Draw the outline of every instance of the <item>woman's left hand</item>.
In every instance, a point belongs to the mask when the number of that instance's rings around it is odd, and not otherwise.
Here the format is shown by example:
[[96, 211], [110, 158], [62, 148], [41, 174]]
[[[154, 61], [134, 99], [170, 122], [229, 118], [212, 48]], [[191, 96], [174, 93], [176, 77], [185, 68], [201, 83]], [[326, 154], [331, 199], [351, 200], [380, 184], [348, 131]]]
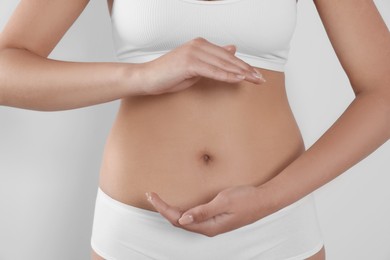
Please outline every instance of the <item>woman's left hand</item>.
[[267, 215], [275, 211], [272, 201], [268, 195], [260, 187], [246, 186], [237, 186], [225, 189], [218, 193], [216, 197], [208, 203], [191, 208], [184, 212], [180, 208], [169, 205], [160, 198], [157, 193], [151, 192], [146, 194], [148, 200], [154, 207], [157, 211], [175, 226], [211, 237], [215, 236], [222, 233], [233, 230], [254, 222]]

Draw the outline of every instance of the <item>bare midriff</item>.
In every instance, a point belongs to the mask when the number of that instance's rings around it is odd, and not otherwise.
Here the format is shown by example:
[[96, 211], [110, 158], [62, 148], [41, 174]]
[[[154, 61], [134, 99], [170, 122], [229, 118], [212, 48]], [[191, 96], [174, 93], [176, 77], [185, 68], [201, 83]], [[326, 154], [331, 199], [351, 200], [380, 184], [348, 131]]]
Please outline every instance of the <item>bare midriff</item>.
[[203, 78], [194, 85], [182, 91], [157, 95], [133, 96], [122, 100], [117, 116], [107, 141], [104, 153], [100, 176], [100, 188], [114, 199], [133, 206], [156, 211], [146, 200], [145, 192], [150, 191], [157, 192], [164, 201], [183, 210], [209, 201], [219, 192], [226, 188], [238, 185], [260, 185], [275, 176], [305, 150], [303, 139], [288, 102], [285, 86], [285, 73], [258, 68], [268, 82], [259, 85], [244, 81], [234, 84]]

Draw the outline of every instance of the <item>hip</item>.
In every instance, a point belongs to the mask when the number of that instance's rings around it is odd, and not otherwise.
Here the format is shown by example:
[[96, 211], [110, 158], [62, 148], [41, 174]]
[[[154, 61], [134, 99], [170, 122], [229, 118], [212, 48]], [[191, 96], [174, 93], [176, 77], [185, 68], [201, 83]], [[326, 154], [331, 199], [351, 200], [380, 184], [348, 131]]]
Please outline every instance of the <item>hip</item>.
[[298, 260], [305, 259], [313, 255], [321, 249], [323, 245], [322, 237], [318, 222], [313, 198], [311, 194], [288, 206], [251, 224], [242, 227], [213, 237], [209, 237], [196, 233], [191, 232], [175, 227], [159, 214], [155, 212], [131, 206], [115, 200], [99, 189], [97, 195], [91, 243], [92, 249], [107, 260], [116, 259], [230, 259]]

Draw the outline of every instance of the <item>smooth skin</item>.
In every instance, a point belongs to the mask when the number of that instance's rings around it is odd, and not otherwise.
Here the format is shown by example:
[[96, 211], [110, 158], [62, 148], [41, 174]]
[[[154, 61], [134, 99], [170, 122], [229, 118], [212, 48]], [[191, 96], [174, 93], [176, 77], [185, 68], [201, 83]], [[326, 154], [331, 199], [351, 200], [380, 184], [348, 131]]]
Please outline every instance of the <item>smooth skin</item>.
[[[175, 225], [181, 228], [211, 236], [248, 224], [292, 203], [338, 176], [371, 153], [390, 138], [390, 38], [389, 31], [372, 1], [364, 0], [313, 0], [338, 57], [350, 81], [356, 97], [343, 114], [316, 143], [269, 181], [259, 186], [232, 187], [222, 191], [209, 203], [181, 212], [174, 205], [170, 206], [160, 199], [157, 193], [150, 192], [151, 200], [158, 211]], [[234, 56], [234, 46], [221, 47], [212, 45], [203, 39], [193, 40], [176, 52], [172, 51], [158, 62], [145, 64], [79, 63], [57, 61], [46, 59], [48, 55], [74, 21], [80, 14], [88, 2], [84, 0], [72, 0], [66, 1], [22, 0], [0, 37], [0, 104], [4, 105], [45, 111], [71, 109], [106, 102], [133, 95], [141, 95], [182, 90], [196, 83], [196, 77], [206, 77], [230, 83], [242, 81], [235, 74], [245, 75], [248, 82], [257, 83], [262, 82], [251, 74], [256, 70]], [[188, 49], [207, 52], [202, 61], [191, 60]], [[177, 69], [175, 61], [185, 63], [180, 65], [186, 68], [166, 77], [163, 69]], [[178, 220], [192, 214], [195, 224], [179, 225]], [[159, 82], [145, 82], [144, 75], [153, 75]], [[324, 259], [324, 250], [319, 253], [308, 259]], [[272, 198], [267, 205], [261, 205], [265, 198]], [[213, 73], [206, 69], [210, 65]], [[218, 52], [210, 51], [217, 48]]]
[[[169, 205], [153, 192], [146, 194], [148, 201], [165, 217], [174, 225], [190, 231], [197, 232], [211, 237], [251, 223], [296, 201], [332, 180], [369, 155], [390, 138], [390, 34], [374, 3], [367, 0], [318, 0], [314, 2], [336, 53], [349, 78], [356, 97], [346, 110], [318, 141], [271, 180], [257, 187], [249, 186], [241, 186], [229, 188], [222, 191], [212, 200], [208, 203], [183, 211], [173, 205]], [[273, 206], [268, 201], [264, 202], [264, 198], [272, 198]]]
[[[65, 2], [58, 0], [51, 1], [35, 0], [33, 1], [21, 1], [2, 33], [0, 39], [0, 104], [10, 106], [45, 111], [73, 109], [111, 101], [128, 96], [139, 95], [151, 95], [182, 90], [191, 86], [201, 77], [206, 77], [231, 83], [242, 81], [237, 75], [244, 76], [246, 81], [257, 83], [261, 83], [260, 75], [252, 75], [257, 71], [246, 63], [234, 56], [234, 46], [220, 47], [200, 39], [195, 39], [180, 47], [147, 66], [142, 64], [94, 63], [68, 62], [52, 60], [47, 57], [64, 34], [89, 2], [85, 0], [73, 0]], [[154, 81], [144, 81], [149, 75], [153, 75]], [[22, 70], [24, 77], [19, 77]]]

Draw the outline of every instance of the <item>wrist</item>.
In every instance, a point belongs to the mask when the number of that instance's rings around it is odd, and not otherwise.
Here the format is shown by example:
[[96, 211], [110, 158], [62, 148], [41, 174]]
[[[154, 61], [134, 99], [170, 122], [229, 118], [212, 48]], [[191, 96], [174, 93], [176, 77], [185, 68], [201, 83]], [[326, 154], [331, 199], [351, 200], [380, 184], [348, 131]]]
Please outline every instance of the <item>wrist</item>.
[[267, 183], [265, 183], [261, 185], [256, 187], [257, 189], [257, 194], [256, 201], [259, 201], [262, 206], [258, 207], [256, 207], [260, 209], [260, 214], [263, 215], [266, 213], [266, 215], [270, 214], [277, 211], [283, 207], [283, 202], [282, 197], [279, 191], [276, 190], [274, 186]]
[[120, 76], [116, 78], [119, 79], [119, 84], [124, 90], [127, 96], [132, 96], [143, 95], [147, 94], [143, 87], [145, 83], [145, 67], [143, 63], [120, 63], [118, 70]]

